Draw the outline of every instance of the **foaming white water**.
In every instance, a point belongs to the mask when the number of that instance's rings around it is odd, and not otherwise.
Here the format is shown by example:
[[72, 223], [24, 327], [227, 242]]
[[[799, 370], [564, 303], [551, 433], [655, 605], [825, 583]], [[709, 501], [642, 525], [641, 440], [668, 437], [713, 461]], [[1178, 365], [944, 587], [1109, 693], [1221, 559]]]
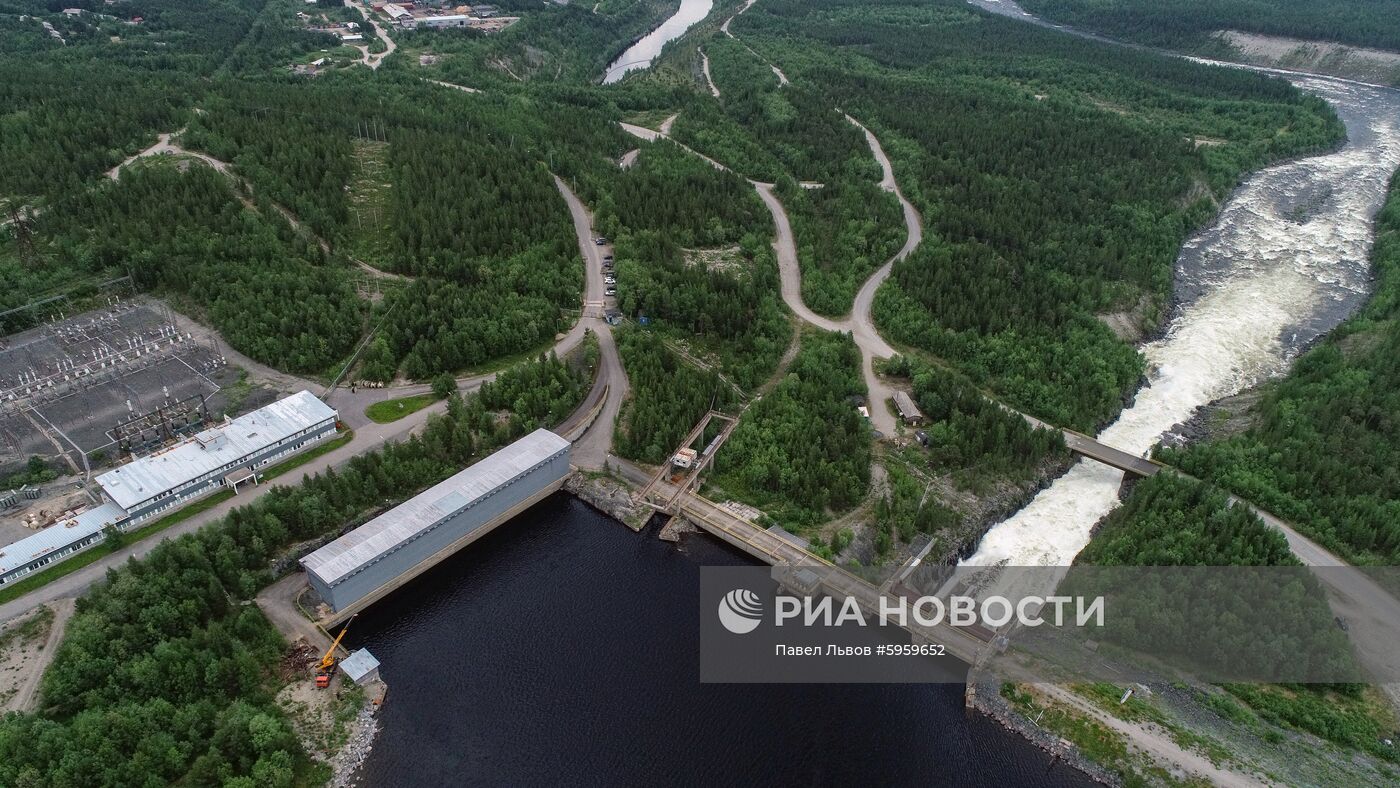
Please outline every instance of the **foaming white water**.
[[[1187, 304], [1178, 310], [1164, 337], [1141, 348], [1149, 365], [1148, 384], [1118, 420], [1099, 435], [1104, 443], [1145, 455], [1165, 431], [1190, 417], [1199, 406], [1238, 392], [1284, 371], [1300, 347], [1336, 325], [1359, 304], [1366, 291], [1373, 219], [1384, 200], [1390, 175], [1400, 164], [1400, 105], [1396, 92], [1310, 76], [1293, 80], [1298, 86], [1329, 100], [1348, 126], [1349, 142], [1341, 151], [1264, 169], [1250, 178], [1230, 199], [1215, 224], [1185, 243], [1176, 266]], [[1067, 566], [1087, 543], [1094, 523], [1118, 505], [1117, 494], [1123, 473], [1091, 461], [1082, 461], [1014, 516], [991, 529], [965, 565]]]

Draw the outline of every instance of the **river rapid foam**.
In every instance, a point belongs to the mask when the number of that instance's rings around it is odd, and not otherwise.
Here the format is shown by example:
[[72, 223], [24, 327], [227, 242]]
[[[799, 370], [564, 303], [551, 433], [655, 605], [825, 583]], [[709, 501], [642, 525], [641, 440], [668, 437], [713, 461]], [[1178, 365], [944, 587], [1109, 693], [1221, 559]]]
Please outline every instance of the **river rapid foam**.
[[[1190, 418], [1199, 406], [1237, 393], [1284, 372], [1302, 348], [1354, 312], [1365, 299], [1370, 278], [1369, 255], [1374, 238], [1373, 221], [1384, 202], [1391, 174], [1400, 166], [1400, 92], [1330, 78], [1293, 76], [1292, 83], [1327, 100], [1347, 126], [1348, 142], [1336, 152], [1272, 166], [1254, 174], [1233, 194], [1214, 223], [1185, 243], [1176, 262], [1177, 292], [1180, 303], [1163, 337], [1142, 347], [1148, 366], [1148, 382], [1118, 420], [1099, 434], [1104, 443], [1145, 455], [1170, 427]], [[1092, 461], [1081, 461], [1020, 511], [988, 532], [966, 565], [1065, 566], [1087, 545], [1093, 525], [1115, 507], [1123, 473]]]

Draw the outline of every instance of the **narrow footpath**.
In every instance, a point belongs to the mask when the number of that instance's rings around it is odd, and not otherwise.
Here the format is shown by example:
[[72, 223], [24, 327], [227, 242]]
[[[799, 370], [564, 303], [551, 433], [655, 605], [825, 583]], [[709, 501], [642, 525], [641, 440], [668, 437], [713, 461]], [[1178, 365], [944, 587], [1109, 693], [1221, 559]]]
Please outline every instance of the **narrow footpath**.
[[[734, 19], [746, 12], [755, 4], [758, 0], [747, 0], [744, 5], [722, 23], [720, 29], [722, 33], [742, 46], [757, 59], [767, 65], [779, 81], [780, 87], [787, 86], [791, 83], [783, 71], [775, 64], [769, 61], [732, 33], [729, 28]], [[715, 95], [719, 95], [716, 90]]]

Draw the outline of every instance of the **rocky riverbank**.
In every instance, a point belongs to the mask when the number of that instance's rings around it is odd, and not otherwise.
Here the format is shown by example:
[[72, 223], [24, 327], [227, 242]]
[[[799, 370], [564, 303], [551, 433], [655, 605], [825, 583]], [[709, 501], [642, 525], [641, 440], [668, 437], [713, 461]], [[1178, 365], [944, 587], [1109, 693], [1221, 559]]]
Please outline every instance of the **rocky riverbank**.
[[1107, 785], [1120, 785], [1122, 781], [1114, 774], [1086, 758], [1069, 742], [1058, 735], [1039, 726], [1015, 710], [1007, 700], [1001, 696], [999, 682], [985, 680], [977, 682], [972, 709], [990, 718], [1008, 730], [1021, 736], [1038, 748], [1050, 754], [1053, 758], [1071, 768], [1076, 769], [1095, 781]]
[[351, 724], [345, 744], [328, 759], [328, 763], [332, 770], [332, 776], [328, 784], [332, 788], [346, 788], [356, 784], [359, 769], [369, 755], [379, 728], [377, 713], [377, 706], [368, 694], [364, 703]]
[[632, 501], [633, 487], [608, 474], [578, 470], [566, 479], [563, 489], [599, 511], [637, 531], [642, 529], [653, 513], [651, 507]]

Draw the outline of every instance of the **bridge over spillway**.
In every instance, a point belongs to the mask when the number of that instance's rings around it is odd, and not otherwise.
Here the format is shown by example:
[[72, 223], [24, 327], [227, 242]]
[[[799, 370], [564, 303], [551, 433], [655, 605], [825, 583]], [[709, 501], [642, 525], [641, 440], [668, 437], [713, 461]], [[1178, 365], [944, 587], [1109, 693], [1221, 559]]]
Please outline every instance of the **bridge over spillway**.
[[1107, 445], [1088, 436], [1068, 429], [1061, 430], [1066, 445], [1072, 452], [1129, 473], [1143, 477], [1150, 477], [1162, 471], [1166, 466], [1159, 462]]

